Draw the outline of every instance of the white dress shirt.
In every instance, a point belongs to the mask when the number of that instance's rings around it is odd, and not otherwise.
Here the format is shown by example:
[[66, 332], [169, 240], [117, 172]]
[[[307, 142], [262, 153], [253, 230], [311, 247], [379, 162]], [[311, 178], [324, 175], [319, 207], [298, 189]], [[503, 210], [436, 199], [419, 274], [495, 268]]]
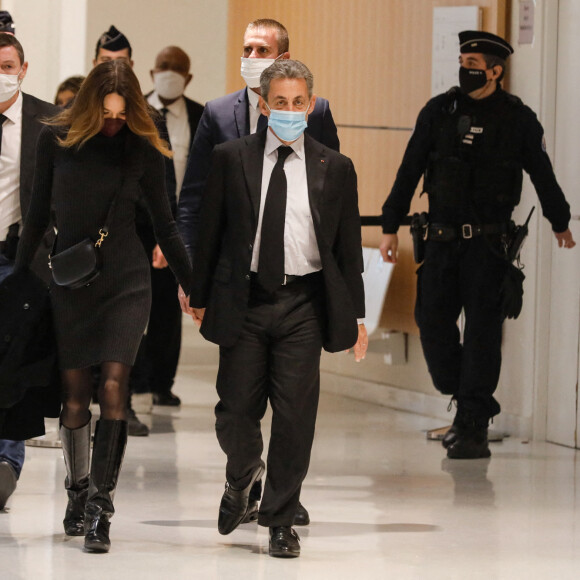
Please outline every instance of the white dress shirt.
[[[304, 134], [299, 139], [289, 146], [294, 150], [287, 158], [284, 165], [287, 183], [287, 196], [284, 238], [285, 273], [289, 275], [296, 275], [301, 276], [321, 270], [322, 266], [312, 219], [309, 201], [304, 148]], [[285, 145], [268, 129], [265, 147], [258, 226], [252, 254], [251, 271], [257, 272], [258, 268], [262, 221], [266, 196], [271, 175], [278, 156], [277, 147]]]
[[7, 118], [3, 124], [0, 158], [0, 241], [5, 241], [9, 226], [15, 223], [21, 223], [22, 219], [20, 204], [20, 170], [22, 127], [22, 107], [23, 99], [21, 91], [16, 100], [4, 113]]
[[247, 91], [249, 103], [249, 118], [250, 134], [256, 133], [257, 129], [258, 120], [261, 114], [259, 106], [259, 95], [252, 90], [248, 86]]
[[174, 153], [173, 159], [176, 181], [176, 197], [178, 200], [186, 168], [190, 145], [191, 133], [188, 117], [186, 102], [183, 96], [178, 99], [166, 107], [164, 106], [156, 92], [154, 91], [149, 95], [148, 100], [149, 104], [159, 111], [163, 108], [167, 108], [166, 120], [166, 124], [172, 149]]

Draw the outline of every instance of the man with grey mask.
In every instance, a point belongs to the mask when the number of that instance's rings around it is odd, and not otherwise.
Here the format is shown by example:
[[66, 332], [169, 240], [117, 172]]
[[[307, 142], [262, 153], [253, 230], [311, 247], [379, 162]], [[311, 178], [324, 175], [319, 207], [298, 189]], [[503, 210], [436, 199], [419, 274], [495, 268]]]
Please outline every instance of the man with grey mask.
[[[58, 109], [53, 105], [21, 92], [21, 84], [27, 73], [28, 64], [25, 60], [22, 46], [13, 33], [12, 20], [5, 26], [7, 13], [3, 12], [2, 17], [3, 28], [0, 32], [0, 117], [0, 283], [12, 272], [23, 219], [26, 214], [32, 193], [32, 181], [35, 163], [37, 138], [43, 126], [41, 120], [57, 113]], [[15, 489], [24, 462], [25, 440], [0, 439], [0, 509], [4, 508], [6, 502]], [[44, 244], [44, 260], [40, 259], [41, 249], [35, 263], [34, 271], [47, 280], [50, 276], [47, 257], [51, 242], [49, 233]]]
[[174, 156], [173, 160], [176, 176], [176, 197], [179, 194], [183, 180], [188, 156], [196, 130], [204, 109], [202, 105], [184, 95], [184, 91], [193, 79], [190, 69], [190, 59], [186, 52], [176, 46], [169, 46], [162, 49], [158, 54], [155, 60], [155, 66], [150, 72], [154, 86], [154, 90], [146, 95], [149, 104], [162, 114], [165, 118]]
[[[178, 46], [167, 46], [160, 51], [155, 60], [155, 67], [150, 71], [155, 90], [146, 95], [149, 104], [163, 116], [174, 155], [172, 160], [175, 171], [176, 190], [174, 195], [178, 198], [186, 167], [188, 156], [196, 130], [204, 109], [202, 105], [185, 96], [184, 91], [194, 77], [190, 72], [190, 57]], [[181, 342], [181, 312], [177, 299], [177, 285], [174, 277], [157, 245], [153, 253], [152, 283], [155, 306], [151, 311], [150, 328], [147, 339], [146, 352], [149, 365], [148, 385], [153, 395], [153, 404], [164, 406], [179, 406], [181, 401], [172, 391], [179, 358]]]
[[[281, 23], [270, 19], [259, 19], [250, 23], [245, 31], [241, 69], [241, 74], [247, 84], [246, 88], [207, 103], [196, 133], [189, 158], [178, 205], [177, 223], [187, 249], [194, 260], [195, 246], [199, 225], [199, 217], [203, 193], [210, 169], [211, 154], [216, 145], [255, 133], [268, 125], [267, 117], [261, 113], [259, 105], [261, 73], [278, 59], [290, 59], [288, 32]], [[339, 151], [339, 141], [335, 124], [327, 100], [318, 96], [308, 119], [307, 134], [330, 149]], [[262, 489], [261, 479], [252, 486], [246, 522], [256, 518]], [[294, 525], [309, 525], [310, 519], [307, 510], [299, 503], [294, 521]], [[184, 298], [180, 287], [180, 301]]]

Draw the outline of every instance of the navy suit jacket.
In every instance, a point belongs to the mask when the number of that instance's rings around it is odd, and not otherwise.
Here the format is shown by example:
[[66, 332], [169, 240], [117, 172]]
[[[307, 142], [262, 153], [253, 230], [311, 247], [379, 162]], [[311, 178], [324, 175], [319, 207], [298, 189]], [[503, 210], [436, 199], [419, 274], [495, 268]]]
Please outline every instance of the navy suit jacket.
[[[252, 250], [258, 223], [266, 130], [219, 145], [215, 148], [200, 220], [200, 239], [193, 264], [193, 282], [190, 297], [191, 306], [206, 309], [200, 332], [206, 339], [226, 347], [234, 344], [239, 337], [249, 306]], [[331, 353], [350, 348], [355, 344], [358, 336], [357, 319], [365, 316], [364, 286], [361, 273], [363, 268], [356, 174], [351, 160], [305, 135], [304, 148], [309, 200], [315, 233], [321, 260], [324, 283], [325, 318], [322, 330], [324, 348]]]
[[[202, 198], [210, 168], [211, 154], [216, 145], [245, 136], [250, 135], [249, 116], [249, 104], [246, 87], [241, 90], [211, 101], [207, 103], [197, 129], [190, 153], [179, 200], [177, 219], [178, 228], [188, 251], [193, 256], [198, 230]], [[306, 133], [330, 149], [338, 151], [340, 145], [335, 124], [327, 100], [317, 96], [313, 112], [309, 115]]]
[[190, 139], [189, 148], [191, 151], [191, 148], [195, 134], [204, 110], [204, 106], [197, 102], [184, 96], [186, 106], [188, 115], [188, 121], [190, 128]]

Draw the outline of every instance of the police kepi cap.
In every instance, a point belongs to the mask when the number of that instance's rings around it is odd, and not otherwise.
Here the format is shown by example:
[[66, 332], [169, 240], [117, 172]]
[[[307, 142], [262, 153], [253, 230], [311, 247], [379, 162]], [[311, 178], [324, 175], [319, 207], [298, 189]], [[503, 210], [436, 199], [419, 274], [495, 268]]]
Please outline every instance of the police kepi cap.
[[0, 13], [0, 32], [4, 32], [14, 34], [15, 31], [12, 18], [9, 12], [2, 10]]
[[97, 51], [102, 48], [115, 52], [122, 50], [126, 48], [129, 49], [129, 53], [131, 53], [131, 46], [126, 36], [112, 25], [111, 25], [108, 31], [101, 35], [97, 43]]
[[510, 44], [500, 37], [494, 34], [488, 32], [467, 30], [459, 33], [460, 53], [479, 53], [493, 55], [506, 60], [514, 51]]

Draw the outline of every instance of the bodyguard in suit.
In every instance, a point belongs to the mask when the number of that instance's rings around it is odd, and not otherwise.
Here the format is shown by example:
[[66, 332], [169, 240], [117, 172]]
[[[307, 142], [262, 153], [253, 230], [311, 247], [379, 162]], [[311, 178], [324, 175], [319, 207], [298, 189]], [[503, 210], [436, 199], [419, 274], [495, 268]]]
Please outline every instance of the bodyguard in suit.
[[[28, 64], [25, 60], [22, 46], [13, 34], [0, 32], [0, 222], [0, 282], [12, 272], [22, 222], [30, 203], [36, 153], [36, 142], [42, 126], [41, 120], [56, 114], [58, 109], [53, 105], [21, 92], [20, 86], [27, 73]], [[0, 439], [0, 510], [14, 490], [23, 465], [25, 454], [25, 442]], [[48, 278], [49, 274], [46, 258], [50, 241], [44, 244], [43, 260], [39, 258], [36, 270], [38, 274]]]
[[[177, 286], [175, 278], [157, 244], [153, 251], [152, 270], [152, 305], [145, 348], [145, 356], [148, 366], [148, 384], [153, 396], [153, 404], [167, 406], [179, 406], [181, 399], [171, 392], [178, 364], [181, 344], [182, 316], [177, 296]], [[190, 58], [180, 47], [168, 46], [160, 51], [155, 60], [155, 67], [150, 71], [154, 86], [154, 90], [146, 96], [149, 104], [161, 114], [166, 122], [169, 138], [174, 155], [172, 159], [175, 171], [176, 188], [175, 195], [179, 195], [189, 153], [196, 130], [204, 109], [202, 105], [184, 96], [184, 90], [194, 77], [190, 72]]]
[[[221, 346], [217, 384], [216, 429], [218, 440], [227, 457], [226, 488], [219, 509], [218, 530], [227, 535], [240, 524], [257, 518], [259, 524], [270, 528], [270, 556], [295, 558], [300, 552], [299, 539], [292, 526], [299, 501], [301, 486], [307, 473], [314, 432], [319, 392], [319, 364], [322, 347], [331, 352], [354, 348], [357, 362], [364, 356], [368, 342], [364, 325], [364, 298], [360, 222], [355, 171], [351, 160], [304, 134], [308, 117], [315, 108], [312, 73], [299, 61], [281, 59], [262, 72], [260, 110], [268, 119], [269, 128], [215, 147], [201, 214], [199, 240], [194, 263], [194, 283], [188, 310], [183, 297], [184, 310], [191, 313], [205, 338]], [[252, 500], [251, 492], [264, 473], [263, 446], [260, 424], [269, 400], [273, 414], [264, 493], [261, 504]]]
[[[241, 74], [248, 87], [206, 103], [194, 140], [190, 154], [179, 200], [177, 223], [186, 246], [192, 255], [197, 232], [202, 196], [209, 171], [212, 150], [218, 144], [254, 133], [260, 128], [266, 127], [267, 122], [259, 108], [260, 82], [260, 73], [275, 61], [290, 58], [288, 32], [282, 24], [272, 19], [258, 19], [249, 24], [245, 32], [241, 66]], [[331, 149], [339, 151], [339, 141], [335, 124], [327, 100], [319, 97], [312, 112], [309, 116], [306, 133]]]
[[156, 57], [154, 68], [150, 72], [154, 86], [154, 90], [145, 96], [149, 104], [162, 114], [165, 119], [174, 156], [173, 160], [176, 178], [176, 196], [179, 196], [187, 162], [193, 139], [205, 107], [184, 95], [185, 89], [193, 79], [190, 69], [190, 59], [186, 52], [176, 46], [169, 46], [162, 49]]

